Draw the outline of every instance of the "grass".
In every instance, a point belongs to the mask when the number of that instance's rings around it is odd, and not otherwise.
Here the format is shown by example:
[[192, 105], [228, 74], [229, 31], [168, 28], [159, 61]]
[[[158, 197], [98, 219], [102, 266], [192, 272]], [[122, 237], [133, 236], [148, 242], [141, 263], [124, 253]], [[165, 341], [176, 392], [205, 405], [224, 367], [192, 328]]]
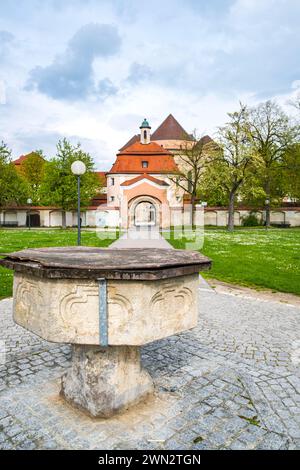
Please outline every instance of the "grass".
[[[205, 277], [235, 284], [259, 288], [263, 288], [300, 295], [300, 229], [280, 229], [242, 228], [230, 233], [224, 229], [216, 228], [205, 229], [204, 244], [200, 251], [212, 259], [213, 263], [212, 269], [208, 273], [204, 273]], [[170, 243], [176, 248], [185, 248], [186, 239], [177, 240], [171, 235]]]
[[[32, 248], [56, 246], [72, 246], [77, 244], [77, 229], [48, 229], [23, 229], [25, 230], [17, 229], [0, 229], [0, 254], [2, 255], [27, 248]], [[108, 232], [84, 231], [83, 229], [81, 239], [81, 245], [105, 247], [109, 246], [115, 238], [118, 238], [118, 233]], [[13, 275], [12, 271], [4, 268], [0, 266], [0, 299], [7, 297], [12, 295], [12, 285]]]
[[[300, 295], [300, 229], [281, 229], [241, 228], [232, 233], [220, 228], [205, 228], [204, 246], [200, 251], [212, 259], [213, 263], [212, 269], [203, 275], [206, 277], [236, 284], [259, 288], [265, 288]], [[0, 231], [0, 253], [8, 253], [27, 248], [53, 246], [65, 246], [76, 245], [77, 233], [74, 229], [61, 230], [41, 229], [24, 230], [4, 229]], [[106, 247], [119, 235], [111, 232], [107, 233], [86, 230], [82, 232], [82, 245]], [[12, 295], [12, 271], [0, 267], [0, 299]], [[186, 238], [175, 239], [172, 231], [170, 241], [166, 232], [164, 234], [175, 248], [185, 248]]]
[[260, 427], [260, 421], [259, 421], [257, 416], [254, 416], [251, 418], [246, 417], [242, 415], [238, 415], [240, 418], [246, 420], [249, 424], [254, 425]]

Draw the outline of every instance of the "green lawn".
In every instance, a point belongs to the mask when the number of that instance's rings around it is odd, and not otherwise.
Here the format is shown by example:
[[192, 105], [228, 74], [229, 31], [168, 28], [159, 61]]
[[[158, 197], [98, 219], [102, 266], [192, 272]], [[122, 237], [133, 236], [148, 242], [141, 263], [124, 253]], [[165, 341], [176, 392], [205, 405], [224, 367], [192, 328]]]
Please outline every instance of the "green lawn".
[[[238, 229], [234, 232], [230, 233], [223, 229], [211, 229], [205, 229], [204, 246], [200, 251], [211, 258], [213, 262], [212, 269], [203, 275], [208, 278], [212, 278], [231, 283], [275, 290], [300, 295], [300, 229], [270, 229], [266, 230], [261, 228], [253, 229]], [[184, 248], [184, 240], [178, 240], [170, 239], [170, 243], [177, 248]]]
[[[213, 260], [213, 268], [204, 276], [232, 283], [270, 289], [300, 295], [300, 229], [274, 229], [266, 230], [261, 228], [253, 229], [238, 229], [234, 232], [230, 233], [223, 229], [216, 229], [210, 228], [205, 230], [204, 246], [200, 251]], [[76, 245], [77, 235], [76, 230], [27, 230], [2, 229], [0, 233], [0, 253], [7, 253], [31, 247]], [[113, 233], [99, 235], [94, 231], [82, 231], [82, 245], [105, 247], [110, 245], [115, 237]], [[12, 272], [0, 267], [0, 298], [12, 295]], [[169, 241], [176, 248], [185, 248], [185, 239], [175, 240], [173, 236]]]
[[[0, 229], [0, 254], [8, 253], [27, 248], [31, 248], [55, 246], [71, 246], [77, 244], [77, 229], [33, 229], [29, 230], [13, 229]], [[102, 232], [96, 233], [94, 229], [93, 231], [82, 231], [82, 238], [81, 236], [82, 245], [93, 246], [106, 247], [110, 245], [114, 239], [118, 237], [118, 234], [111, 232], [106, 233]], [[12, 282], [13, 274], [11, 270], [0, 267], [0, 299], [12, 295]]]

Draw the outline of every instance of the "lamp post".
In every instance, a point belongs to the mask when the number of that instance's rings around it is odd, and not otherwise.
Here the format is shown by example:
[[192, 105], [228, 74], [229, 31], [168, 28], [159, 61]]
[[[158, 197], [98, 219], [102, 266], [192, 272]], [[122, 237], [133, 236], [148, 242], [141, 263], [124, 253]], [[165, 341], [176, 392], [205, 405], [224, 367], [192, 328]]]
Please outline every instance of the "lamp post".
[[72, 173], [76, 176], [77, 176], [77, 183], [78, 201], [77, 210], [78, 228], [77, 245], [80, 246], [81, 242], [81, 230], [80, 209], [80, 176], [84, 174], [86, 171], [86, 167], [83, 161], [77, 160], [72, 163], [71, 168]]
[[[31, 228], [31, 222], [30, 213], [30, 209], [29, 207], [28, 220], [28, 227], [30, 231]], [[32, 203], [32, 199], [30, 198], [27, 199], [27, 204], [30, 206]]]

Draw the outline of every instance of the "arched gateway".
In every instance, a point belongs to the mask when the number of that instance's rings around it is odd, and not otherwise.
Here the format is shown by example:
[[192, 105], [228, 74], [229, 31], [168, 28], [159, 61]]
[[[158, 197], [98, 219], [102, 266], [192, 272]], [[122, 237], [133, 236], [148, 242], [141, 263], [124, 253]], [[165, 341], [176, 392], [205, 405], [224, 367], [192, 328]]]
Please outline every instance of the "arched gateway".
[[123, 228], [137, 228], [148, 227], [167, 228], [170, 223], [170, 211], [174, 209], [181, 209], [184, 190], [176, 185], [176, 180], [179, 170], [172, 153], [161, 145], [151, 141], [150, 126], [145, 118], [140, 127], [140, 139], [135, 139], [119, 151], [117, 158], [107, 176], [107, 195], [108, 207], [118, 210], [120, 215], [119, 220]]
[[160, 205], [159, 201], [151, 197], [147, 196], [141, 196], [129, 202], [128, 225], [130, 227], [152, 227], [160, 225]]

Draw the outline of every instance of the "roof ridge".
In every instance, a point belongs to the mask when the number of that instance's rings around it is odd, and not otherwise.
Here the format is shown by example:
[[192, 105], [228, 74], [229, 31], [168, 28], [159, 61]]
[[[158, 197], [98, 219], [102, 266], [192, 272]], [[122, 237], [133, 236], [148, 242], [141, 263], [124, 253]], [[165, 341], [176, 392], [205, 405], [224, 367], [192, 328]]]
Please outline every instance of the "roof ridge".
[[143, 156], [152, 155], [172, 155], [170, 151], [157, 143], [152, 141], [147, 144], [143, 144], [139, 141], [137, 141], [126, 147], [125, 148], [124, 150], [120, 150], [117, 154], [118, 155], [145, 155]]
[[160, 179], [152, 176], [152, 175], [145, 173], [143, 173], [129, 180], [127, 180], [122, 183], [121, 182], [121, 186], [129, 186], [134, 183], [142, 180], [145, 179], [149, 180], [159, 185], [164, 186], [169, 186], [169, 184], [163, 180]]

